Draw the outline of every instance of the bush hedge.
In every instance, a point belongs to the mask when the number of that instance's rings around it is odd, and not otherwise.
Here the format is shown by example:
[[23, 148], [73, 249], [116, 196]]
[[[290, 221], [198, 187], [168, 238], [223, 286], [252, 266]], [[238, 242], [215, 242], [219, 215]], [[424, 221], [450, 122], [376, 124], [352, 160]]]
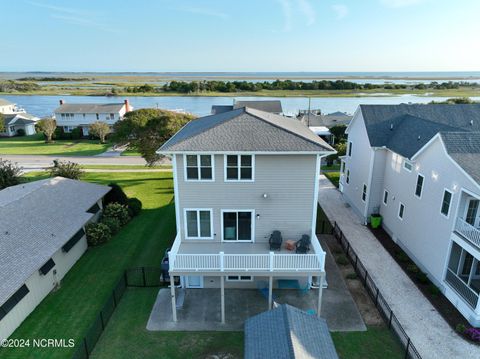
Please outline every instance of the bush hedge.
[[106, 206], [111, 203], [118, 203], [122, 205], [128, 205], [128, 198], [124, 191], [123, 190], [118, 184], [114, 183], [111, 183], [107, 186], [111, 187], [111, 190], [105, 195], [104, 200], [104, 206]]
[[128, 208], [130, 216], [133, 217], [137, 216], [141, 211], [142, 207], [142, 202], [137, 198], [129, 198], [128, 201]]
[[109, 203], [104, 209], [103, 214], [104, 218], [114, 218], [118, 220], [121, 226], [124, 226], [130, 219], [129, 210], [128, 212], [128, 207], [119, 203]]
[[103, 216], [101, 222], [102, 223], [108, 226], [112, 235], [117, 234], [121, 227], [120, 221], [117, 219], [119, 218]]

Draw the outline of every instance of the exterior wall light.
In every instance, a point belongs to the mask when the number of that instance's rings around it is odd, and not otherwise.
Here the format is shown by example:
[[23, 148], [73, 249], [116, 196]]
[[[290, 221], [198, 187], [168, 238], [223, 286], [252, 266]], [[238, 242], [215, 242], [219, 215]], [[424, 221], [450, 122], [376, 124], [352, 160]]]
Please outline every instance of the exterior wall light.
[[261, 196], [266, 199], [267, 197], [268, 199], [268, 194], [266, 193], [265, 193]]

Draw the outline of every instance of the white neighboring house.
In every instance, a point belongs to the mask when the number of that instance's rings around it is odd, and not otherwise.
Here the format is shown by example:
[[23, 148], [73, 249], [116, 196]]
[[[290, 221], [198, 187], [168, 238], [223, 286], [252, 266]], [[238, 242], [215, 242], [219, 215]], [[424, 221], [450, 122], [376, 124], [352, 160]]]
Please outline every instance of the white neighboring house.
[[54, 110], [54, 114], [58, 127], [63, 127], [64, 132], [71, 132], [74, 128], [81, 127], [83, 136], [88, 136], [89, 126], [96, 121], [106, 122], [111, 128], [115, 122], [123, 119], [124, 114], [134, 109], [133, 108], [127, 99], [122, 103], [91, 104], [93, 103], [73, 104], [66, 103], [62, 100], [60, 100], [60, 106]]
[[8, 338], [23, 321], [48, 294], [53, 289], [59, 286], [61, 280], [87, 248], [87, 243], [84, 228], [86, 224], [97, 219], [102, 207], [102, 199], [111, 188], [104, 186], [57, 177], [9, 187], [0, 191], [0, 340]]
[[[159, 149], [158, 153], [172, 156], [173, 164], [177, 236], [169, 254], [169, 276], [180, 276], [183, 288], [220, 288], [219, 294], [222, 298], [221, 317], [225, 322], [224, 288], [254, 288], [261, 285], [268, 293], [268, 307], [272, 308], [272, 288], [294, 283], [299, 288], [310, 289], [313, 277], [318, 277], [319, 299], [320, 304], [324, 274], [325, 254], [316, 236], [316, 220], [320, 165], [320, 158], [335, 152], [331, 147], [297, 120], [250, 108], [245, 107], [193, 120], [187, 124]], [[299, 240], [304, 234], [311, 239], [310, 251], [305, 252], [287, 251], [284, 246], [286, 240]], [[281, 231], [284, 243], [277, 249], [269, 247], [269, 238], [274, 230]], [[176, 322], [176, 310], [175, 289], [172, 285], [172, 301], [173, 318]]]
[[347, 154], [343, 158], [340, 186], [344, 198], [367, 224], [371, 213], [378, 212], [383, 216], [382, 226], [407, 253], [473, 326], [480, 326], [480, 142], [480, 104], [455, 105], [430, 104], [426, 105], [361, 105], [347, 129], [348, 139]]
[[17, 107], [17, 105], [7, 100], [0, 98], [0, 113], [5, 114], [24, 113], [25, 113], [25, 110], [21, 108]]
[[0, 136], [6, 136], [11, 137], [17, 135], [19, 130], [23, 130], [27, 136], [32, 135], [36, 133], [35, 126], [36, 122], [40, 120], [38, 117], [25, 113], [20, 112], [20, 113], [7, 114], [3, 114], [4, 126], [4, 132], [0, 132]]

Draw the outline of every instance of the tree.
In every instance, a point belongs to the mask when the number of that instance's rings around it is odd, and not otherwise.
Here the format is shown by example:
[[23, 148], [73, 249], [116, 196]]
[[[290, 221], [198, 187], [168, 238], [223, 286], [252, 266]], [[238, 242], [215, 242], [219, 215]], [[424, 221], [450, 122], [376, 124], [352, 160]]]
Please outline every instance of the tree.
[[115, 123], [112, 135], [113, 140], [119, 144], [128, 144], [129, 148], [138, 150], [146, 161], [148, 165], [154, 165], [161, 157], [156, 154], [156, 150], [186, 124], [195, 118], [194, 115], [178, 113], [170, 111], [157, 109], [140, 109], [126, 113], [123, 120]]
[[336, 126], [332, 126], [329, 130], [332, 135], [334, 135], [334, 136], [337, 141], [335, 142], [339, 142], [345, 139], [345, 135], [346, 125], [334, 125]]
[[50, 177], [56, 177], [58, 176], [71, 179], [78, 180], [83, 174], [83, 172], [78, 164], [73, 162], [66, 161], [62, 161], [54, 160], [54, 166], [49, 169]]
[[38, 125], [40, 129], [44, 134], [46, 138], [46, 143], [48, 143], [52, 142], [52, 138], [55, 132], [56, 126], [57, 128], [55, 119], [51, 118], [43, 118], [45, 119], [41, 119], [38, 123]]
[[0, 190], [10, 186], [16, 185], [21, 183], [21, 168], [17, 166], [17, 164], [7, 160], [2, 160], [0, 157]]
[[100, 139], [100, 143], [105, 143], [105, 139], [107, 135], [111, 132], [108, 124], [104, 122], [100, 121], [96, 121], [89, 126], [89, 133], [99, 138]]
[[3, 113], [0, 113], [0, 133], [2, 132], [6, 132], [6, 130], [4, 121], [4, 117]]

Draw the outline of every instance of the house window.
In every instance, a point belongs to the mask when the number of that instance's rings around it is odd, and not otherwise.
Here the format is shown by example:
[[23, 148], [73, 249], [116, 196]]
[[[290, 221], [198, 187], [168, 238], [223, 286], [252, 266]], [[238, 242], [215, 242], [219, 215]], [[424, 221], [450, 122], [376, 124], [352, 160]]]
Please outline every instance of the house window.
[[65, 118], [65, 114], [63, 112], [61, 115], [62, 120], [63, 119]]
[[349, 142], [348, 145], [348, 156], [351, 157], [352, 153], [352, 142]]
[[55, 265], [55, 263], [53, 259], [51, 257], [39, 270], [40, 274], [44, 275], [48, 274], [48, 273]]
[[417, 177], [417, 180], [415, 194], [418, 198], [421, 198], [423, 187], [424, 180], [424, 176], [423, 176], [419, 174]]
[[362, 196], [362, 201], [364, 202], [366, 201], [367, 191], [367, 185], [365, 184], [363, 185]]
[[110, 120], [114, 120], [114, 116], [115, 117], [114, 113], [110, 113], [109, 117], [110, 115]]
[[383, 199], [383, 204], [386, 205], [387, 205], [388, 201], [388, 197], [389, 193], [387, 190], [384, 190]]
[[212, 232], [212, 209], [185, 209], [185, 219], [186, 239], [213, 239]]
[[253, 181], [254, 177], [254, 155], [226, 155], [224, 159], [225, 165], [225, 181]]
[[404, 160], [404, 169], [408, 171], [409, 172], [411, 172], [413, 167], [413, 165], [410, 161], [406, 160]]
[[0, 320], [14, 308], [29, 292], [29, 291], [28, 287], [24, 284], [0, 307]]
[[10, 126], [10, 132], [15, 132], [15, 127], [14, 126]]
[[346, 183], [349, 184], [350, 178], [350, 172], [351, 171], [347, 170], [346, 177]]
[[399, 208], [399, 210], [398, 215], [399, 219], [403, 220], [405, 209], [405, 207], [403, 203], [400, 203]]
[[84, 112], [82, 115], [85, 120], [86, 115]]
[[63, 252], [68, 253], [75, 245], [77, 243], [85, 236], [85, 232], [83, 228], [82, 228], [76, 232], [69, 241], [66, 242], [64, 246], [63, 244], [62, 250]]
[[96, 113], [96, 119], [99, 120], [99, 115], [100, 114]]
[[451, 201], [452, 197], [452, 193], [450, 191], [446, 190], [444, 190], [444, 194], [443, 196], [441, 208], [441, 212], [444, 216], [448, 217], [449, 215]]
[[222, 225], [223, 241], [253, 241], [253, 211], [235, 210], [226, 210], [222, 212]]
[[253, 281], [253, 277], [251, 276], [245, 276], [241, 275], [243, 276], [227, 276], [226, 279], [228, 281]]
[[186, 155], [184, 159], [185, 165], [186, 180], [199, 181], [213, 181], [213, 155]]

